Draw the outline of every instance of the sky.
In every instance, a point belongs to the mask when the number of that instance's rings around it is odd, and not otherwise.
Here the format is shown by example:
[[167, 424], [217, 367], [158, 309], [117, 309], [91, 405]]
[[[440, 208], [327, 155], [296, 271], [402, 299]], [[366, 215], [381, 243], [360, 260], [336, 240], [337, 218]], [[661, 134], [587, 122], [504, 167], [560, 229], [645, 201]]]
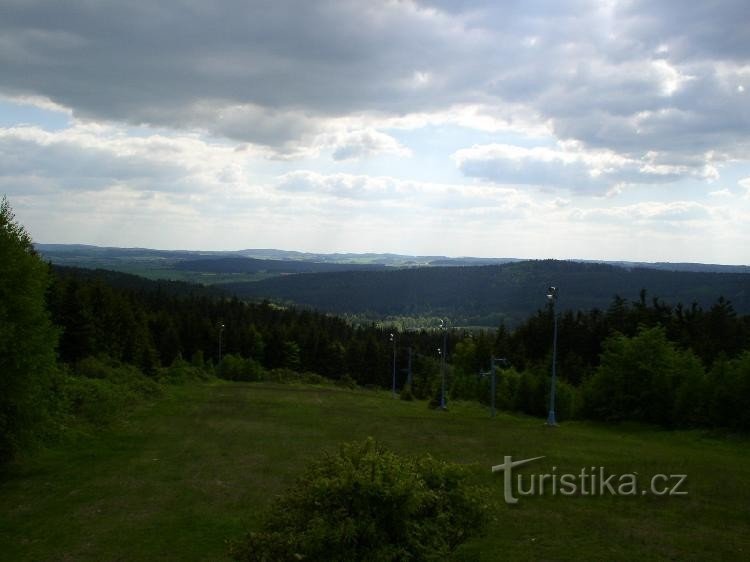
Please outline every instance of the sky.
[[684, 1], [333, 1], [69, 0], [0, 0], [0, 189], [36, 242], [178, 249], [227, 250], [265, 248], [321, 252], [387, 252], [428, 255], [728, 263], [750, 264], [750, 8], [746, 0]]

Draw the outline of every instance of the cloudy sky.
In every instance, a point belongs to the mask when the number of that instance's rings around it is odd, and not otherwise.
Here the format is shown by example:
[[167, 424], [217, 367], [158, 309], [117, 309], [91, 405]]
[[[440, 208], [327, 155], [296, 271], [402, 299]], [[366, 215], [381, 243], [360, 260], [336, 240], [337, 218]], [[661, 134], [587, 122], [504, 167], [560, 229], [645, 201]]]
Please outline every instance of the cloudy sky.
[[279, 248], [312, 251], [390, 252], [424, 254], [750, 263], [750, 7], [746, 1], [398, 1], [221, 1], [179, 0], [79, 1], [0, 0], [0, 193], [5, 193], [37, 242], [191, 249]]

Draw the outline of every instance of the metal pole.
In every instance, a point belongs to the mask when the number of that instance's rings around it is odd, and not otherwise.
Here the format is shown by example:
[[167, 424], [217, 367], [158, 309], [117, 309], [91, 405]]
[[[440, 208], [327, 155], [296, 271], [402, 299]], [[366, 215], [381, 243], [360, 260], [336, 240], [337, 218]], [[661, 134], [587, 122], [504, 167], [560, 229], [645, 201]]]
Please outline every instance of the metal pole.
[[496, 414], [496, 369], [495, 358], [491, 356], [491, 412], [493, 418]]
[[410, 346], [408, 349], [408, 363], [407, 380], [407, 384], [411, 389], [412, 381], [412, 354], [413, 350]]
[[443, 324], [443, 344], [441, 362], [442, 383], [441, 398], [441, 409], [446, 409], [446, 368], [445, 361], [446, 363], [447, 345], [447, 328], [446, 324]]
[[219, 328], [219, 354], [218, 352], [219, 359], [219, 363], [221, 363], [222, 359], [222, 335], [224, 327], [224, 323], [220, 323]]
[[391, 339], [393, 346], [393, 354], [392, 377], [392, 389], [393, 397], [396, 398], [396, 345], [395, 338], [393, 334], [391, 334]]
[[556, 300], [556, 292], [552, 301], [553, 325], [554, 323], [553, 336], [553, 347], [552, 370], [549, 415], [548, 413], [547, 425], [553, 426], [557, 426], [555, 411], [556, 374], [556, 359], [557, 337], [557, 316], [555, 308]]

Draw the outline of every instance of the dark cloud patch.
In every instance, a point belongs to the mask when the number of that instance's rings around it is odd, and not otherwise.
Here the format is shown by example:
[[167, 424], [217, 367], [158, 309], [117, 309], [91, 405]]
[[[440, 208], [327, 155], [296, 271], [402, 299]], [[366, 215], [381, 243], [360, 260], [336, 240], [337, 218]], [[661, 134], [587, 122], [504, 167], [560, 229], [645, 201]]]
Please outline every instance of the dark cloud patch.
[[198, 2], [194, 0], [56, 3], [28, 0], [4, 3], [0, 13], [0, 93], [41, 95], [72, 109], [77, 117], [190, 129], [270, 147], [287, 155], [302, 154], [301, 147], [319, 144], [321, 134], [359, 133], [361, 141], [332, 148], [335, 158], [361, 157], [389, 144], [344, 125], [331, 132], [330, 120], [360, 119], [359, 131], [377, 127], [377, 117], [446, 112], [451, 108], [475, 104], [490, 108], [519, 106], [548, 124], [559, 140], [575, 140], [590, 148], [611, 150], [635, 160], [655, 152], [664, 162], [702, 159], [697, 168], [712, 160], [746, 158], [750, 123], [750, 36], [745, 2], [731, 0], [696, 3], [670, 2], [457, 2], [260, 1]]

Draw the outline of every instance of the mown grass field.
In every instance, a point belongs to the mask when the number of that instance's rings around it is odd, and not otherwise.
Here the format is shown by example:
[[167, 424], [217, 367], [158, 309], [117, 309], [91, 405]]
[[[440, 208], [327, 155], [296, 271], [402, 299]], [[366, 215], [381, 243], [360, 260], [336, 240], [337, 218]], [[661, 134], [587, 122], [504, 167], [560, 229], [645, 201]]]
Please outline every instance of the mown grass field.
[[[373, 436], [401, 454], [431, 453], [438, 458], [471, 464], [476, 480], [491, 490], [498, 514], [487, 535], [464, 546], [456, 557], [461, 560], [750, 560], [750, 444], [747, 439], [715, 438], [700, 432], [672, 432], [640, 427], [613, 427], [571, 422], [550, 430], [538, 419], [500, 414], [493, 420], [478, 404], [453, 404], [449, 412], [430, 411], [423, 402], [396, 401], [386, 392], [352, 391], [329, 387], [218, 382], [171, 388], [163, 399], [138, 409], [111, 428], [41, 452], [11, 468], [0, 480], [0, 559], [11, 561], [123, 560], [226, 560], [227, 542], [257, 524], [264, 507], [298, 475], [309, 460], [341, 442]], [[558, 472], [579, 472], [583, 466], [605, 466], [608, 473], [687, 473], [687, 497], [524, 497], [515, 507], [504, 504], [502, 475], [490, 473], [490, 466], [502, 462], [504, 454], [523, 459], [543, 455], [547, 457], [518, 471], [537, 474], [558, 466]]]

